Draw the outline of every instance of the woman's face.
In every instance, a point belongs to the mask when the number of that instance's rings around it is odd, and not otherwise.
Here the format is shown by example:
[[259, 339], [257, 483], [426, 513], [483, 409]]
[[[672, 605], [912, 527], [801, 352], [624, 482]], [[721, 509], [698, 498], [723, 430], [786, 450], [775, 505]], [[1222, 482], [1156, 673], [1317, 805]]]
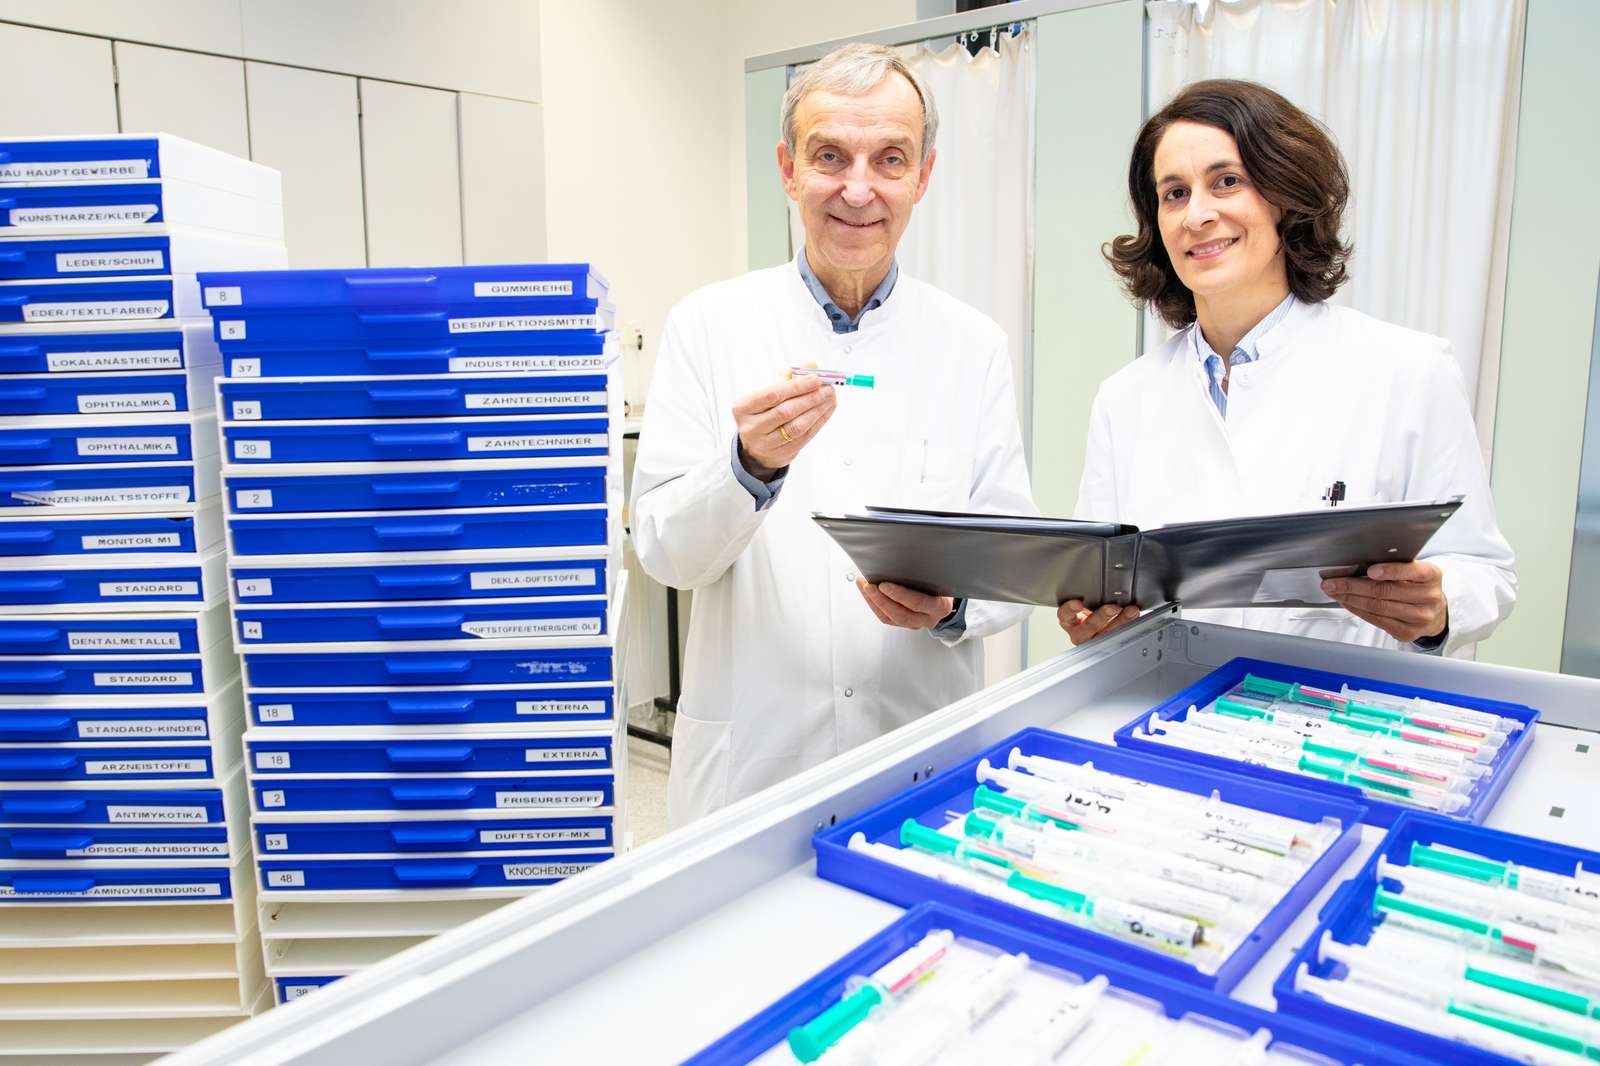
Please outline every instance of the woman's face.
[[1163, 243], [1181, 281], [1198, 299], [1243, 295], [1267, 286], [1286, 287], [1286, 275], [1277, 225], [1283, 214], [1260, 194], [1245, 171], [1233, 136], [1217, 128], [1190, 122], [1176, 122], [1168, 128], [1157, 145], [1154, 162], [1159, 227]]

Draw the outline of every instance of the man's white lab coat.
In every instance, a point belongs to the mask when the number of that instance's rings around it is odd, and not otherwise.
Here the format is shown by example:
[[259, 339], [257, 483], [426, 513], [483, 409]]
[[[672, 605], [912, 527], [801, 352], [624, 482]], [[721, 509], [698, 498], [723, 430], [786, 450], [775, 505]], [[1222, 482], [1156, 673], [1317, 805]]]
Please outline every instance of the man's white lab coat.
[[[667, 318], [648, 399], [633, 479], [631, 524], [636, 552], [646, 571], [666, 585], [695, 590], [669, 782], [668, 823], [680, 825], [975, 692], [982, 683], [981, 637], [1015, 624], [1028, 610], [1022, 606], [973, 601], [968, 604], [960, 639], [884, 626], [856, 589], [854, 565], [810, 517], [814, 511], [848, 511], [878, 505], [1033, 514], [1004, 333], [990, 318], [902, 272], [884, 306], [866, 313], [855, 333], [836, 334], [792, 262], [703, 288], [683, 300]], [[875, 377], [875, 388], [841, 387], [837, 412], [792, 463], [776, 499], [761, 512], [731, 471], [736, 399], [782, 380], [790, 367], [806, 363]]]
[[[1104, 381], [1094, 402], [1076, 517], [1153, 527], [1174, 522], [1314, 509], [1335, 481], [1346, 483], [1345, 506], [1391, 501], [1419, 501], [1464, 495], [1465, 503], [1418, 556], [1441, 567], [1450, 614], [1445, 654], [1485, 638], [1510, 613], [1517, 592], [1513, 553], [1495, 524], [1492, 497], [1460, 372], [1446, 341], [1385, 323], [1349, 309], [1299, 301], [1285, 319], [1260, 339], [1258, 360], [1231, 368], [1226, 420], [1214, 406], [1188, 328]], [[1400, 642], [1334, 604], [1324, 608], [1197, 610], [1183, 612], [1195, 619], [1370, 646], [1397, 648]]]

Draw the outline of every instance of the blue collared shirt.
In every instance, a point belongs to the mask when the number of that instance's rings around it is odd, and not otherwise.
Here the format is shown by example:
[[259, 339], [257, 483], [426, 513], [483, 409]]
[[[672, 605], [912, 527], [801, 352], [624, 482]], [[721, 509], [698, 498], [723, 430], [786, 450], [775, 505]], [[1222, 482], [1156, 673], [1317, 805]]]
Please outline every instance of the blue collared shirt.
[[[1227, 359], [1227, 367], [1253, 362], [1259, 357], [1258, 345], [1261, 339], [1285, 318], [1293, 309], [1297, 299], [1291, 293], [1249, 331], [1238, 343]], [[1222, 357], [1213, 352], [1197, 322], [1192, 331], [1195, 352], [1208, 377], [1210, 397], [1221, 415], [1226, 419], [1228, 398], [1222, 384], [1228, 374]]]

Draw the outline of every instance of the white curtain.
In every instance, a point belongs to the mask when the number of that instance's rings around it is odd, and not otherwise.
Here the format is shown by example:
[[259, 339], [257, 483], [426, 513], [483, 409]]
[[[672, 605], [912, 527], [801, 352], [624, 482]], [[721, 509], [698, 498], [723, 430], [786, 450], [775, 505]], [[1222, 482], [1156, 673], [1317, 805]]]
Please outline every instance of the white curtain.
[[[1029, 23], [1017, 34], [998, 34], [974, 55], [958, 42], [936, 51], [927, 45], [905, 47], [901, 53], [929, 88], [939, 108], [938, 155], [926, 195], [915, 211], [897, 252], [902, 271], [947, 292], [994, 318], [1008, 334], [1021, 425], [1027, 430], [1030, 405], [1027, 368], [1031, 341], [1033, 260], [1035, 36]], [[1014, 629], [985, 641], [988, 682], [992, 683], [1018, 671], [1022, 656], [1021, 629]], [[796, 250], [804, 244], [803, 226], [791, 202], [791, 239]]]
[[1345, 230], [1355, 247], [1350, 281], [1334, 299], [1379, 318], [1451, 340], [1470, 394], [1475, 395], [1481, 444], [1487, 455], [1492, 439], [1522, 51], [1524, 0], [1154, 0], [1149, 10], [1148, 101], [1152, 113], [1189, 82], [1214, 77], [1243, 78], [1268, 84], [1327, 125], [1347, 160], [1353, 189]]

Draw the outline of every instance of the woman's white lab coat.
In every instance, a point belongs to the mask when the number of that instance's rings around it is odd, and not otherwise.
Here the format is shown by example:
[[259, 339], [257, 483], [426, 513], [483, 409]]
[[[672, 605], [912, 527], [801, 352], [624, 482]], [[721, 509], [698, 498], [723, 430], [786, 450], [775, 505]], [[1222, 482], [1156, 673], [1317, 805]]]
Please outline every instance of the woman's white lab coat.
[[[1226, 420], [1208, 396], [1208, 380], [1192, 346], [1191, 326], [1103, 382], [1094, 402], [1076, 517], [1152, 527], [1175, 522], [1317, 508], [1334, 481], [1346, 484], [1345, 505], [1465, 497], [1463, 507], [1446, 522], [1418, 557], [1440, 566], [1449, 608], [1447, 654], [1486, 637], [1511, 611], [1517, 590], [1512, 551], [1496, 526], [1489, 485], [1460, 372], [1446, 341], [1381, 322], [1350, 309], [1302, 302], [1260, 340], [1258, 360], [1231, 368]], [[1324, 608], [1184, 611], [1188, 617], [1302, 636], [1396, 649], [1400, 642], [1334, 604]]]
[[[972, 601], [960, 640], [880, 624], [859, 593], [851, 560], [811, 519], [812, 513], [885, 505], [1033, 514], [1004, 334], [992, 320], [903, 272], [885, 305], [866, 314], [857, 333], [836, 334], [792, 262], [697, 290], [673, 310], [667, 321], [650, 390], [633, 479], [631, 525], [635, 548], [645, 570], [662, 583], [694, 591], [668, 793], [669, 824], [680, 825], [976, 691], [982, 679], [981, 637], [1020, 621], [1026, 607]], [[783, 379], [789, 367], [807, 363], [876, 377], [875, 389], [841, 388], [835, 415], [794, 461], [774, 502], [761, 512], [731, 471], [735, 399]]]

